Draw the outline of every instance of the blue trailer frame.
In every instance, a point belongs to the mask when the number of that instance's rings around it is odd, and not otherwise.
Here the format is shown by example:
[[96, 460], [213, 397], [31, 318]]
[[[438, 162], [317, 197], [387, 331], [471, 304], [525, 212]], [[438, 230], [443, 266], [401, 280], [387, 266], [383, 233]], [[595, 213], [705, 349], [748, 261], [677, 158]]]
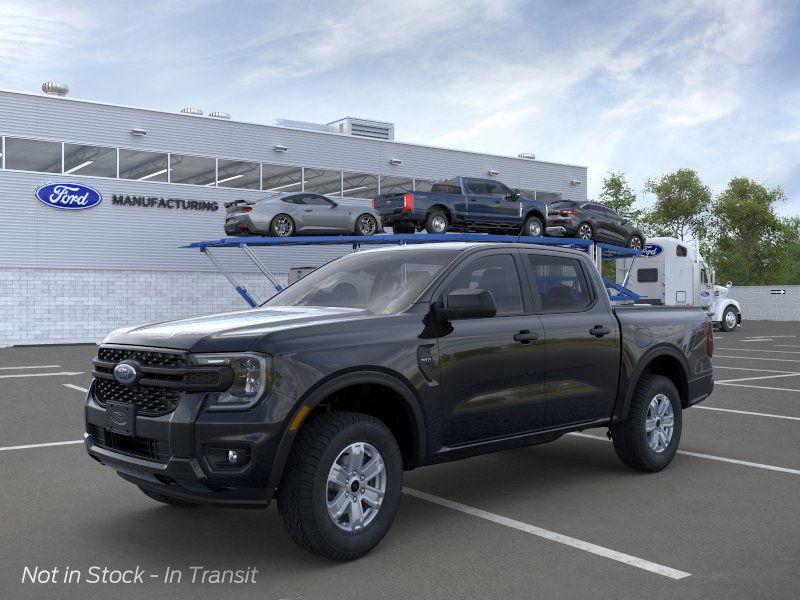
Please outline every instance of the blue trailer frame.
[[[286, 238], [249, 236], [243, 237], [228, 237], [215, 240], [194, 242], [181, 247], [191, 249], [199, 249], [228, 280], [244, 300], [253, 308], [259, 305], [250, 294], [218, 260], [211, 249], [224, 248], [238, 248], [244, 251], [259, 271], [269, 279], [277, 292], [284, 289], [272, 272], [252, 251], [252, 247], [273, 247], [335, 245], [350, 245], [355, 252], [363, 246], [378, 245], [401, 245], [448, 242], [517, 243], [564, 247], [580, 250], [588, 253], [601, 273], [602, 260], [607, 259], [617, 260], [641, 255], [640, 251], [599, 242], [574, 238], [536, 237], [463, 233], [464, 234], [383, 234], [365, 237], [359, 236], [299, 236]], [[605, 285], [619, 293], [613, 294], [609, 291], [611, 302], [627, 302], [639, 300], [639, 296], [625, 287], [603, 277]]]

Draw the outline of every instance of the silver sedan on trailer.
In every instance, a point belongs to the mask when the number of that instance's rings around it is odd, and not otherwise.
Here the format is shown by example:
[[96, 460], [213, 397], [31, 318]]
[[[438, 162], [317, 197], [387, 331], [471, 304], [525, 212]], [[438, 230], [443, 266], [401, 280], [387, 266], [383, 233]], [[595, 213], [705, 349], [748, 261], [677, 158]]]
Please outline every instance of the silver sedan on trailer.
[[278, 193], [256, 200], [239, 200], [226, 204], [225, 234], [232, 236], [253, 235], [267, 235], [279, 237], [312, 234], [337, 234], [372, 235], [382, 231], [382, 226], [380, 213], [368, 205], [346, 204], [318, 194], [303, 192]]

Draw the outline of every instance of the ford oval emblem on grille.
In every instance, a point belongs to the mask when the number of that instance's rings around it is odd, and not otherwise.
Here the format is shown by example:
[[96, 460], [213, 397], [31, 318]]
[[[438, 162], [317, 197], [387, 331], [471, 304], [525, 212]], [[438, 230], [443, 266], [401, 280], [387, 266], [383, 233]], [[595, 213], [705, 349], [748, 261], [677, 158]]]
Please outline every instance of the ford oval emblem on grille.
[[114, 367], [113, 374], [115, 380], [121, 384], [126, 385], [132, 384], [137, 378], [138, 373], [136, 369], [133, 365], [125, 363], [119, 363]]
[[110, 418], [114, 423], [120, 426], [123, 426], [127, 424], [128, 420], [127, 416], [123, 412], [117, 411], [111, 412]]

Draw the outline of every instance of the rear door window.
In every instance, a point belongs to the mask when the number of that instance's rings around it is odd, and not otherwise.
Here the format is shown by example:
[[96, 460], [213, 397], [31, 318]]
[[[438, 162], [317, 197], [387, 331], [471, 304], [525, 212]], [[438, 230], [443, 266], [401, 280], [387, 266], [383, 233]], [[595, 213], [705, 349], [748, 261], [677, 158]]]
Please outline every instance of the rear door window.
[[525, 253], [530, 268], [529, 281], [533, 294], [540, 297], [542, 308], [542, 313], [558, 313], [581, 312], [589, 308], [594, 303], [594, 295], [580, 261], [574, 258], [532, 253]]
[[489, 190], [485, 182], [481, 180], [469, 179], [466, 182], [469, 194], [478, 195], [489, 195]]

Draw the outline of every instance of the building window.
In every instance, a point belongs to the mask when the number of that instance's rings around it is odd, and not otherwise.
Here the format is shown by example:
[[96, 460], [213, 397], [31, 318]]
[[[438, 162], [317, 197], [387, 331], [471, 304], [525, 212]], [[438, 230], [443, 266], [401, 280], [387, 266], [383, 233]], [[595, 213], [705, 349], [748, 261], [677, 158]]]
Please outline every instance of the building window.
[[33, 171], [48, 173], [62, 173], [62, 143], [52, 142], [5, 137], [5, 169]]
[[343, 186], [342, 196], [352, 198], [375, 198], [378, 194], [378, 177], [375, 175], [363, 174], [348, 172], [343, 172]]
[[143, 180], [155, 182], [168, 182], [168, 155], [163, 153], [141, 151], [121, 149], [119, 152], [119, 177], [124, 179], [139, 180]]
[[212, 158], [200, 157], [176, 154], [170, 154], [170, 182], [175, 183], [210, 186], [215, 185], [216, 167], [216, 160]]
[[228, 160], [219, 159], [218, 164], [218, 173], [217, 186], [222, 187], [252, 189], [258, 190], [260, 186], [260, 167], [259, 163]]
[[380, 194], [399, 194], [413, 191], [413, 179], [404, 177], [388, 176], [389, 175], [380, 177]]
[[302, 190], [302, 169], [298, 167], [280, 165], [262, 164], [262, 190], [273, 192], [298, 192]]
[[304, 191], [324, 195], [341, 196], [341, 171], [336, 171], [310, 168], [306, 167], [304, 170]]
[[116, 148], [70, 144], [64, 144], [64, 174], [70, 174], [116, 178], [117, 174], [117, 152]]

